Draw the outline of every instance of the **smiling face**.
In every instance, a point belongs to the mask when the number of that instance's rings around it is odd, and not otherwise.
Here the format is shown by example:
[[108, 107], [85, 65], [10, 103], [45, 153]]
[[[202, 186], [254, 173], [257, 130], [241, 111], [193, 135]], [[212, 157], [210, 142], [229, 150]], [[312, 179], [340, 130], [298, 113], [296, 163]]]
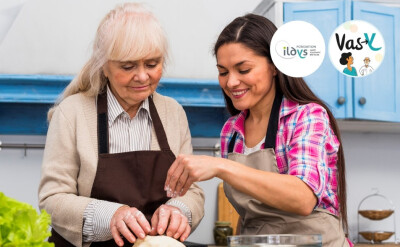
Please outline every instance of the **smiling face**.
[[138, 109], [142, 102], [152, 94], [156, 89], [162, 75], [163, 63], [163, 59], [161, 55], [157, 55], [153, 56], [149, 56], [136, 61], [115, 61], [109, 60], [103, 67], [104, 74], [108, 79], [110, 83], [109, 84], [111, 90], [122, 107], [131, 117], [135, 116]]
[[254, 110], [258, 109], [262, 110], [273, 101], [275, 94], [275, 87], [273, 78], [276, 74], [276, 70], [274, 65], [268, 61], [266, 57], [258, 55], [251, 50], [251, 49], [240, 43], [229, 43], [221, 46], [218, 50], [216, 55], [217, 59], [217, 66], [219, 73], [218, 77], [220, 86], [231, 100], [235, 108], [241, 111], [247, 109]]

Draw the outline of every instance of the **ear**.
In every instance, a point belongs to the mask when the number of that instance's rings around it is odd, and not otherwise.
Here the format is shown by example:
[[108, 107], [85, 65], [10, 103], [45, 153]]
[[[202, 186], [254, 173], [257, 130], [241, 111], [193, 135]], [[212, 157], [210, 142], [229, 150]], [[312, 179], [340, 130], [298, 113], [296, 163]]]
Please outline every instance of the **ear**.
[[277, 74], [277, 69], [275, 65], [273, 64], [272, 63], [273, 75], [274, 76], [278, 75]]
[[105, 77], [108, 78], [109, 78], [109, 76], [108, 63], [105, 63], [102, 67], [102, 71]]

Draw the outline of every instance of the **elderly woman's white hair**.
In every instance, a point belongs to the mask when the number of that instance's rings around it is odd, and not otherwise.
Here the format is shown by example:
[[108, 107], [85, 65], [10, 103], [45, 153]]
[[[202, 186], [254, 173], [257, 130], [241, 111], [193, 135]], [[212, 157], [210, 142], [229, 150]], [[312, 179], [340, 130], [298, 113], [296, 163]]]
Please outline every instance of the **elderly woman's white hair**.
[[107, 61], [111, 60], [120, 61], [135, 61], [151, 55], [161, 55], [165, 60], [167, 56], [167, 42], [165, 34], [160, 24], [153, 14], [142, 5], [137, 3], [124, 3], [111, 10], [103, 19], [98, 27], [93, 46], [92, 56], [84, 66], [78, 75], [71, 82], [66, 88], [56, 104], [48, 111], [48, 120], [50, 120], [57, 104], [67, 97], [77, 93], [82, 92], [90, 96], [96, 96], [106, 88], [107, 80], [103, 73], [103, 67]]

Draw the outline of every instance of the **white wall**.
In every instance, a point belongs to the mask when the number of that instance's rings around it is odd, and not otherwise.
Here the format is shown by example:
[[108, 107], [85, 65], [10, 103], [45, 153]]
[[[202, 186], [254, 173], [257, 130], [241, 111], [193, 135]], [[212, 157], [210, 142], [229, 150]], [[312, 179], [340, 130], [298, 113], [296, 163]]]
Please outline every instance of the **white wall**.
[[[104, 15], [118, 3], [128, 0], [27, 0], [17, 15], [9, 10], [3, 12], [8, 21], [4, 25], [3, 30], [8, 30], [2, 40], [0, 36], [0, 73], [17, 74], [68, 74], [75, 75], [80, 69], [90, 56], [92, 43], [97, 27]], [[212, 48], [218, 35], [227, 24], [235, 18], [253, 10], [261, 0], [220, 0], [216, 1], [210, 0], [193, 1], [181, 0], [139, 0], [135, 2], [144, 2], [154, 13], [160, 21], [166, 32], [170, 46], [170, 57], [165, 75], [167, 77], [215, 79], [217, 74], [215, 59], [212, 54]], [[11, 25], [10, 19], [15, 19]], [[0, 12], [2, 7], [0, 2]]]
[[[347, 168], [348, 200], [348, 211], [350, 230], [350, 236], [353, 241], [357, 238], [357, 212], [359, 203], [363, 198], [371, 193], [371, 188], [379, 188], [380, 192], [392, 200], [396, 208], [400, 211], [400, 134], [380, 133], [365, 133], [343, 132], [342, 135]], [[37, 191], [40, 175], [40, 166], [43, 150], [28, 150], [25, 158], [23, 150], [15, 149], [2, 149], [0, 153], [0, 190], [7, 195], [29, 203], [37, 207]], [[199, 185], [204, 189], [206, 197], [205, 210], [205, 216], [197, 229], [187, 240], [202, 243], [213, 243], [212, 231], [217, 215], [217, 186], [220, 181], [219, 178], [204, 182]], [[360, 222], [361, 230], [384, 230], [393, 231], [393, 223], [394, 215], [383, 221], [368, 221], [362, 218]], [[17, 139], [11, 136], [0, 136], [0, 141], [6, 142], [39, 143], [44, 141], [44, 137], [23, 137]], [[193, 139], [194, 146], [213, 146], [219, 139]], [[379, 199], [365, 202], [365, 207], [387, 208], [387, 204]], [[400, 227], [400, 212], [396, 214], [396, 224]], [[397, 229], [397, 237], [400, 241], [400, 231]], [[202, 154], [212, 155], [212, 152], [202, 152]]]
[[[396, 225], [400, 227], [400, 178], [400, 134], [383, 133], [379, 134], [369, 133], [356, 133], [346, 132], [342, 134], [347, 170], [348, 202], [348, 216], [352, 240], [357, 237], [357, 218], [358, 206], [362, 199], [372, 193], [371, 188], [378, 188], [380, 193], [392, 200], [397, 210], [396, 219]], [[360, 216], [360, 230], [382, 230], [393, 231], [393, 215], [392, 217], [380, 222], [372, 221], [368, 221]], [[388, 209], [388, 204], [378, 198], [380, 197], [376, 197], [370, 199], [363, 204], [366, 208], [375, 209]], [[397, 228], [397, 237], [400, 241], [400, 232]]]

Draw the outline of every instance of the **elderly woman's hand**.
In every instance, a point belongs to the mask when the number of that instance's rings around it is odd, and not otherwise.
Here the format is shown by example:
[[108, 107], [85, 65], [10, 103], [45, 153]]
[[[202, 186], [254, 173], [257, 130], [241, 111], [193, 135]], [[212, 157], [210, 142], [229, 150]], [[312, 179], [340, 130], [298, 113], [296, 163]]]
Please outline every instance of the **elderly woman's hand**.
[[136, 237], [132, 233], [132, 232], [138, 237], [143, 239], [151, 230], [150, 224], [149, 223], [142, 212], [135, 208], [124, 205], [117, 210], [114, 214], [111, 220], [110, 226], [112, 235], [114, 239], [118, 246], [123, 246], [124, 244], [123, 239], [122, 241], [121, 235], [125, 237], [128, 241], [132, 243], [136, 241]]
[[152, 225], [152, 229], [149, 235], [157, 235], [157, 234], [161, 235], [165, 233], [167, 236], [172, 237], [179, 240], [183, 242], [189, 236], [191, 229], [190, 225], [189, 225], [187, 217], [176, 207], [168, 205], [161, 205], [155, 212], [151, 220]]

